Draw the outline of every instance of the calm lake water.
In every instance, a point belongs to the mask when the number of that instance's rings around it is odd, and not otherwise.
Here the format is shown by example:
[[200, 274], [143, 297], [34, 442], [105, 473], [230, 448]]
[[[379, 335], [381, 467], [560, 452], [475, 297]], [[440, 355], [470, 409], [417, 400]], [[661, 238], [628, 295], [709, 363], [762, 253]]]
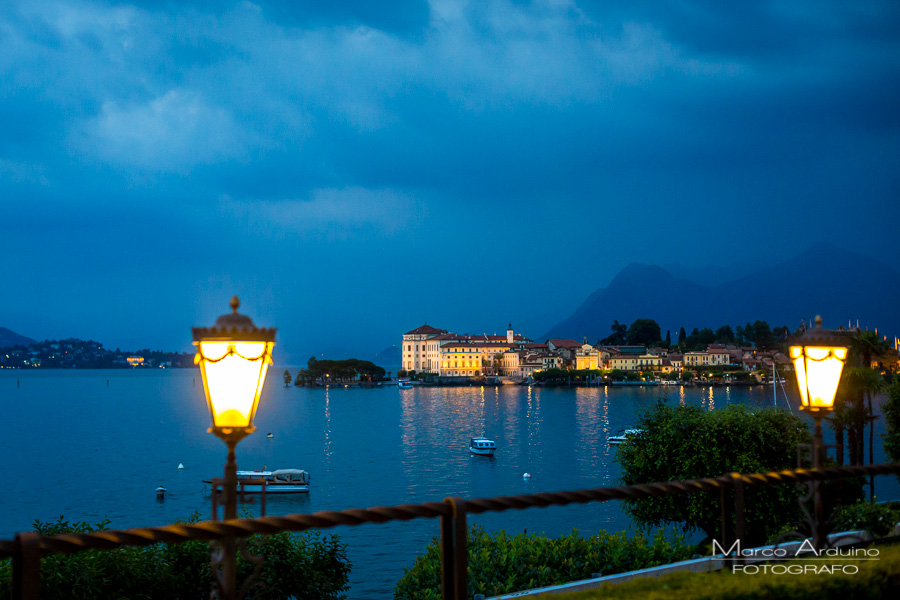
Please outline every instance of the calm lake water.
[[[638, 414], [664, 394], [671, 400], [715, 410], [734, 403], [771, 407], [772, 388], [530, 388], [522, 386], [446, 388], [308, 389], [282, 386], [279, 368], [272, 368], [256, 420], [258, 431], [237, 445], [239, 469], [304, 468], [312, 474], [311, 494], [269, 499], [269, 515], [443, 500], [444, 496], [481, 497], [617, 485], [619, 469], [606, 437], [635, 423]], [[211, 503], [200, 480], [222, 474], [226, 445], [206, 431], [209, 421], [198, 370], [25, 371], [0, 371], [0, 400], [7, 418], [0, 449], [7, 472], [7, 486], [0, 498], [0, 539], [31, 528], [33, 520], [110, 520], [112, 529], [166, 524], [198, 511], [208, 519]], [[331, 529], [348, 543], [352, 569], [350, 598], [391, 598], [393, 585], [439, 531], [437, 519]], [[630, 527], [617, 502], [584, 506], [513, 511], [469, 517], [489, 530], [543, 532], [556, 536], [577, 528], [587, 535], [601, 528], [617, 531]], [[483, 434], [496, 440], [499, 450], [493, 459], [472, 456], [467, 450], [468, 437]], [[896, 478], [877, 479], [879, 499], [900, 499]], [[169, 489], [165, 501], [157, 501], [154, 490], [160, 484]], [[258, 514], [258, 502], [243, 505], [253, 515]], [[879, 439], [876, 443], [876, 462], [883, 460]], [[779, 389], [779, 407], [786, 407]]]

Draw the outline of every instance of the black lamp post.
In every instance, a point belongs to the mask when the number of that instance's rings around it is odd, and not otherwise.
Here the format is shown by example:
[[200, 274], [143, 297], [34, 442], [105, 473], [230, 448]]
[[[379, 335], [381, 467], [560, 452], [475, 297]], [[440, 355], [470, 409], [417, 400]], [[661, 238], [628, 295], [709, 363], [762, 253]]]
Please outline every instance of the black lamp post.
[[[822, 317], [816, 316], [816, 327], [808, 330], [791, 340], [790, 357], [794, 365], [802, 404], [801, 409], [809, 413], [815, 421], [815, 430], [813, 440], [813, 466], [815, 470], [822, 467], [823, 457], [823, 439], [821, 425], [822, 418], [832, 411], [836, 393], [840, 381], [841, 373], [849, 350], [845, 341], [833, 331], [821, 327]], [[813, 534], [813, 545], [818, 549], [824, 547], [824, 508], [821, 490], [821, 482], [813, 481], [815, 520], [815, 530]]]
[[[219, 317], [213, 326], [192, 328], [194, 345], [198, 347], [194, 362], [200, 366], [205, 395], [212, 419], [212, 425], [208, 431], [224, 440], [228, 449], [223, 481], [224, 495], [224, 516], [226, 520], [236, 518], [237, 465], [235, 458], [235, 445], [255, 430], [253, 422], [275, 342], [275, 328], [257, 328], [249, 317], [238, 313], [239, 301], [236, 295], [230, 302], [232, 312]], [[219, 600], [234, 599], [236, 576], [236, 548], [234, 538], [222, 542], [220, 561], [213, 561]], [[222, 566], [221, 573], [214, 565], [220, 562]]]

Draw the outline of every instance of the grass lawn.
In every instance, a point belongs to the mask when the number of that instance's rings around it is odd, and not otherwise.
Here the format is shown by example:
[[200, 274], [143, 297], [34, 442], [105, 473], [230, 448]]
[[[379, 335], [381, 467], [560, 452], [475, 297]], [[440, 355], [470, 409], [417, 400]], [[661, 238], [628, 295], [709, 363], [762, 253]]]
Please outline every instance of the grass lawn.
[[[878, 551], [877, 560], [858, 560], [865, 557], [834, 557], [826, 560], [808, 559], [768, 563], [769, 572], [765, 573], [761, 564], [757, 574], [733, 573], [729, 570], [706, 574], [681, 572], [657, 578], [647, 578], [616, 584], [606, 584], [594, 590], [553, 596], [562, 600], [598, 600], [639, 598], [643, 600], [660, 600], [674, 598], [709, 599], [781, 599], [790, 600], [813, 599], [900, 598], [900, 544], [871, 548]], [[833, 572], [825, 572], [825, 567]]]

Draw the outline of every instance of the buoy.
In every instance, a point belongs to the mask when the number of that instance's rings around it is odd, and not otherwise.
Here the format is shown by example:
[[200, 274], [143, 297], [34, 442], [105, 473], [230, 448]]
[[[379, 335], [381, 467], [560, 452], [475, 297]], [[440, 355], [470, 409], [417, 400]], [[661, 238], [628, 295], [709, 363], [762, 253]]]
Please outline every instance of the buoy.
[[525, 479], [529, 479], [533, 476], [529, 473], [527, 472], [523, 474], [523, 478]]
[[156, 490], [157, 499], [164, 499], [165, 494], [167, 489], [160, 485]]
[[183, 470], [184, 468], [184, 467], [183, 463], [179, 463], [178, 468], [179, 470]]
[[274, 437], [275, 436], [271, 433], [268, 433], [267, 436], [268, 439], [273, 439]]

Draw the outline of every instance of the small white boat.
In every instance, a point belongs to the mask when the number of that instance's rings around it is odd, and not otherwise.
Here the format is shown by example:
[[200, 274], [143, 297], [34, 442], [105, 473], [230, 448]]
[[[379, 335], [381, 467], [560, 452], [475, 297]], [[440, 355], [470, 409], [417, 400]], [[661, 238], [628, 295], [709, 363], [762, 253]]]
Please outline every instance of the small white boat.
[[408, 381], [402, 381], [402, 380], [398, 382], [398, 388], [401, 389], [412, 389], [413, 385]]
[[628, 436], [637, 436], [644, 432], [640, 429], [621, 429], [616, 432], [616, 434], [608, 438], [608, 445], [619, 445], [627, 441]]
[[[262, 493], [264, 485], [266, 494], [283, 494], [308, 493], [310, 485], [310, 474], [304, 470], [296, 469], [282, 469], [271, 471], [264, 470], [256, 471], [237, 471], [237, 491], [240, 492], [242, 488], [244, 493]], [[203, 482], [210, 485], [210, 479]]]
[[470, 439], [469, 451], [480, 456], [493, 456], [496, 449], [496, 445], [494, 441], [484, 437], [474, 437]]

